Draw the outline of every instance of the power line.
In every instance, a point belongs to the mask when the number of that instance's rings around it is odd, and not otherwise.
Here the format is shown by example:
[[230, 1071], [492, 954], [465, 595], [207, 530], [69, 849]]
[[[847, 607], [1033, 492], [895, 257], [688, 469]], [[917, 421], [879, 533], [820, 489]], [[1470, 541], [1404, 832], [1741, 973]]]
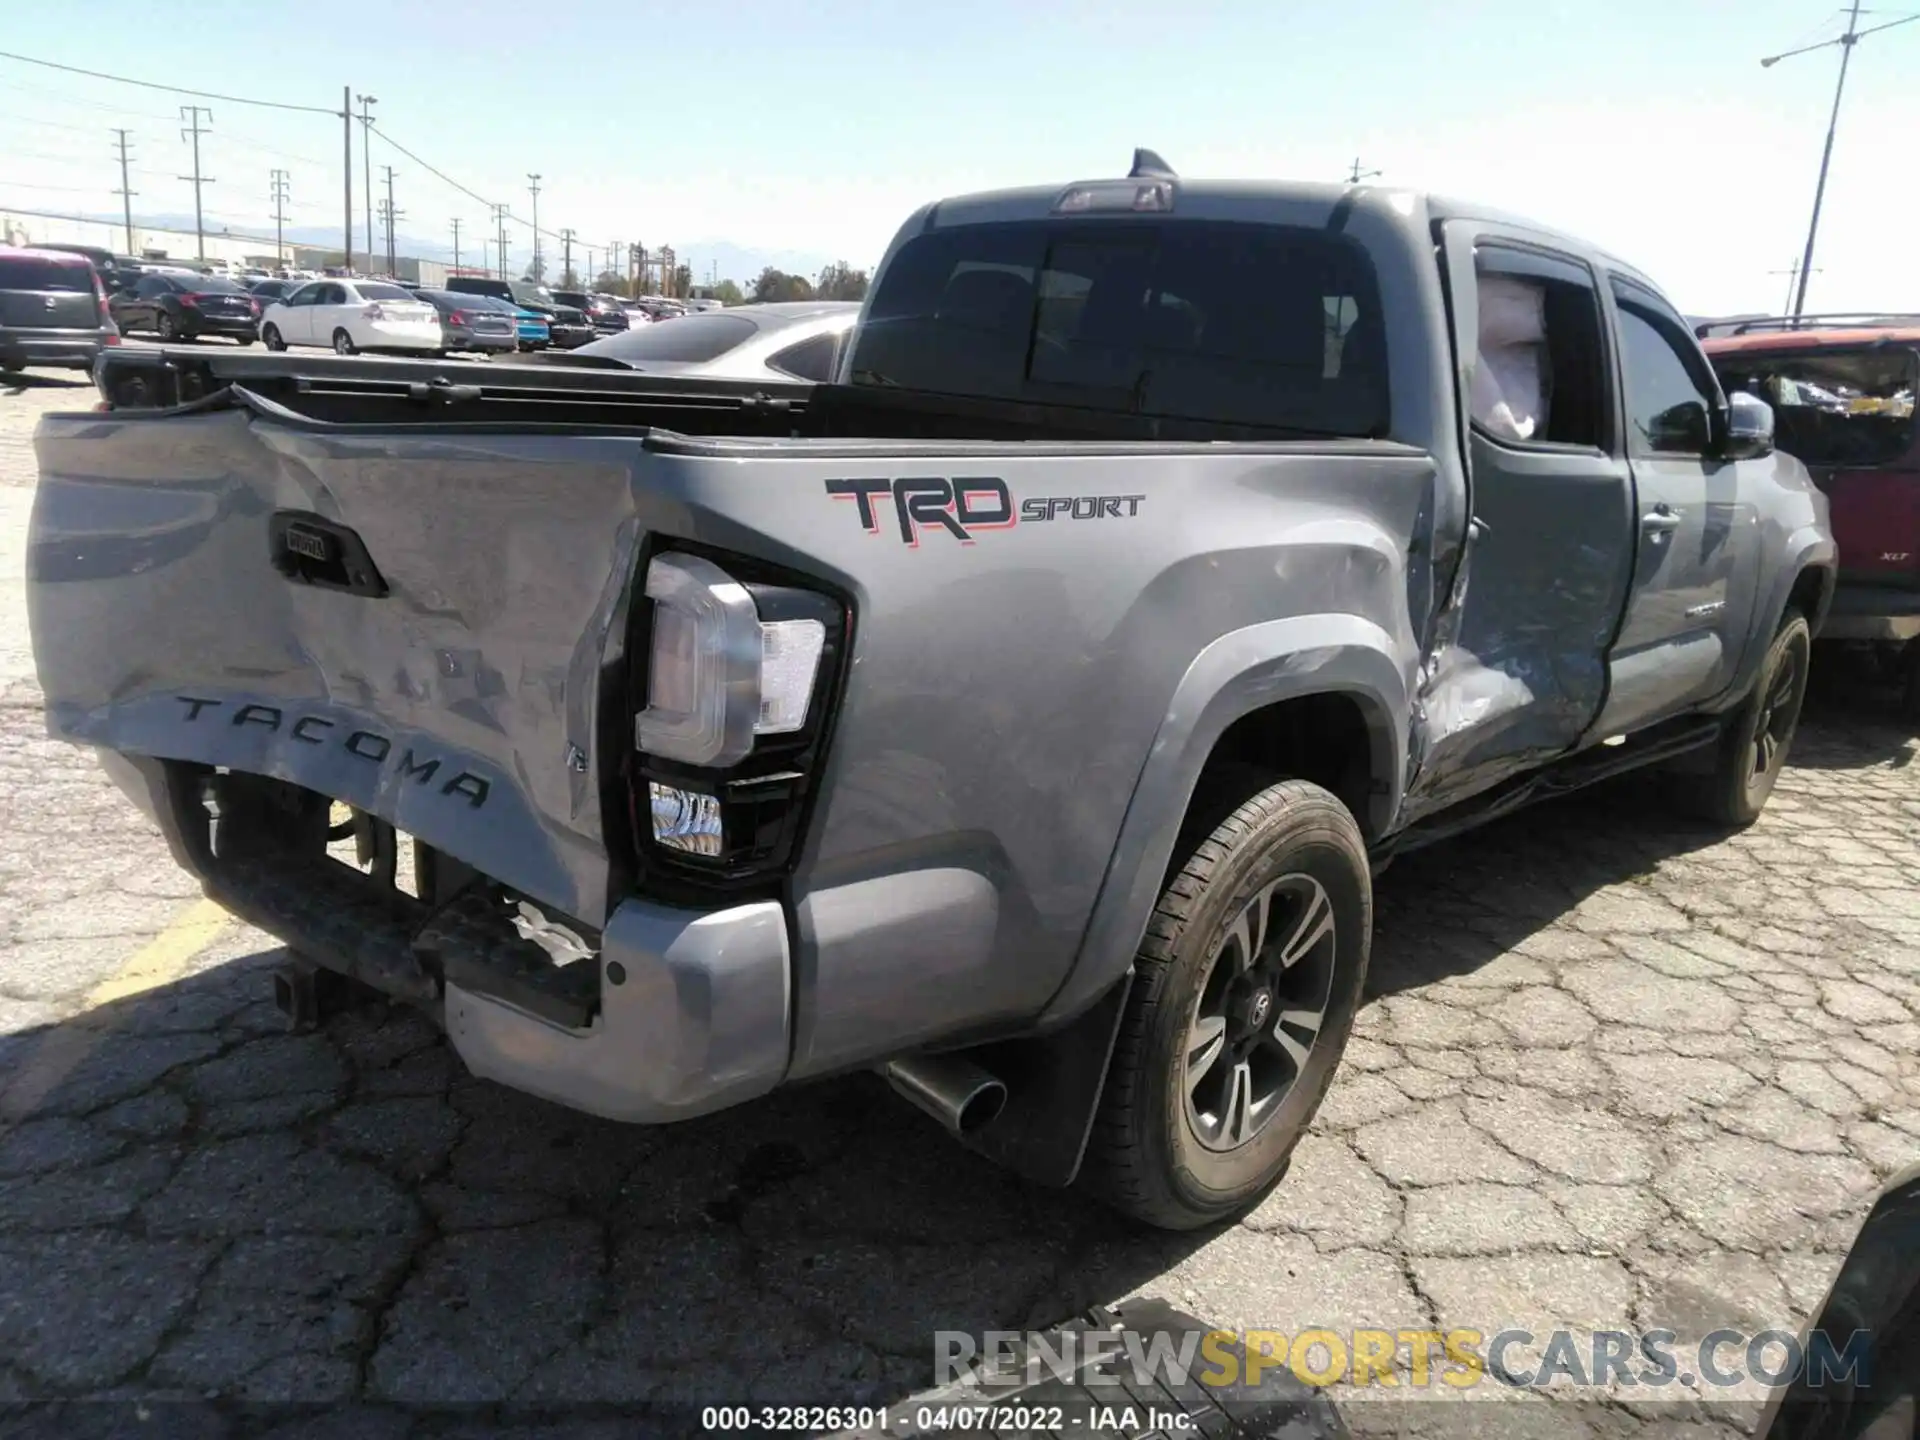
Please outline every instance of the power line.
[[333, 116], [339, 113], [328, 108], [307, 106], [283, 102], [262, 100], [190, 89], [84, 69], [10, 52], [0, 51], [0, 58], [93, 78], [176, 94], [183, 94], [202, 99], [219, 99], [225, 102], [304, 113], [323, 114]]

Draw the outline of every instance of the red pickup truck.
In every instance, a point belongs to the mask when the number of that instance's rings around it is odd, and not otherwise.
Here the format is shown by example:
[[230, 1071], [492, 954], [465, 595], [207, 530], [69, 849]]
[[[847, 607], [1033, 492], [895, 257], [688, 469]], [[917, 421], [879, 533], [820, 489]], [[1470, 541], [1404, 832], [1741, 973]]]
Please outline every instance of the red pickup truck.
[[1915, 401], [1920, 382], [1920, 315], [1818, 315], [1703, 323], [1697, 331], [1726, 391], [1746, 390], [1773, 406], [1779, 448], [1801, 460], [1829, 499], [1831, 523], [1840, 556], [1837, 588], [1821, 639], [1873, 643], [1904, 675], [1904, 713], [1920, 720], [1920, 426], [1916, 426]]

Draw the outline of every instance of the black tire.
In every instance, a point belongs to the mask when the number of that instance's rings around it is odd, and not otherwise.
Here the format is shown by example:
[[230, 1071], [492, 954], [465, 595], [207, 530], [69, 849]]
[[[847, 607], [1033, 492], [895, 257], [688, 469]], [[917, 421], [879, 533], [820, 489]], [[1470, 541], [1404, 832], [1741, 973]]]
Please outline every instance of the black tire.
[[177, 324], [169, 313], [163, 311], [158, 314], [155, 327], [156, 333], [162, 342], [173, 342], [180, 338]]
[[[1255, 792], [1188, 849], [1161, 896], [1136, 959], [1136, 973], [1083, 1168], [1083, 1184], [1120, 1211], [1154, 1226], [1181, 1231], [1210, 1224], [1252, 1206], [1277, 1182], [1332, 1080], [1363, 991], [1370, 948], [1371, 876], [1363, 838], [1352, 814], [1329, 791], [1305, 781], [1285, 780]], [[1216, 1009], [1224, 1025], [1217, 1038], [1200, 1039]], [[1257, 914], [1266, 916], [1258, 934], [1238, 922]], [[1274, 953], [1284, 943], [1297, 951], [1291, 962]], [[1318, 1003], [1317, 1026], [1288, 1017], [1310, 1016]]]
[[286, 350], [286, 343], [275, 325], [269, 323], [262, 327], [261, 338], [266, 348], [270, 351], [278, 352]]
[[236, 343], [242, 347], [249, 347], [256, 342], [250, 337], [236, 337]]
[[358, 349], [347, 330], [340, 328], [335, 330], [332, 337], [332, 347], [337, 355], [350, 356], [360, 353]]
[[1790, 608], [1782, 618], [1749, 696], [1727, 720], [1718, 743], [1712, 773], [1701, 778], [1688, 797], [1691, 809], [1701, 818], [1724, 828], [1746, 828], [1759, 818], [1784, 766], [1804, 700], [1811, 663], [1811, 631], [1805, 617]]

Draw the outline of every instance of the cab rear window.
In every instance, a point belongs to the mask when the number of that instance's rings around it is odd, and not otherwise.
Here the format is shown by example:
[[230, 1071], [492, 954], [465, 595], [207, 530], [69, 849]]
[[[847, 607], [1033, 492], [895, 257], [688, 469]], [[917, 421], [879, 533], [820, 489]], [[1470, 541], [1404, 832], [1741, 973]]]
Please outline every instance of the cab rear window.
[[857, 334], [848, 373], [851, 383], [1317, 434], [1384, 435], [1389, 417], [1386, 355], [1377, 286], [1368, 256], [1354, 241], [1318, 230], [1222, 222], [1146, 222], [1131, 220], [983, 224], [929, 232], [907, 242], [887, 266]]
[[94, 272], [83, 259], [65, 262], [18, 256], [0, 256], [0, 290], [88, 293], [94, 289]]

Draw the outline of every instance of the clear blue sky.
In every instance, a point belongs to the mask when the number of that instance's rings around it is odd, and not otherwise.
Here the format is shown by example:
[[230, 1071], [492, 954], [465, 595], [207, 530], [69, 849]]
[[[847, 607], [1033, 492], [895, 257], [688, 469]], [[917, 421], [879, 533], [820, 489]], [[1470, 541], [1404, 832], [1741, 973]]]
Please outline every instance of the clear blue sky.
[[[1383, 180], [1480, 198], [1585, 234], [1653, 273], [1690, 312], [1776, 307], [1802, 243], [1839, 50], [1760, 68], [1760, 56], [1839, 32], [1841, 11], [1814, 0], [1613, 0], [1603, 3], [1501, 3], [1059, 0], [1053, 3], [710, 0], [702, 6], [587, 0], [545, 6], [486, 1], [337, 6], [213, 0], [99, 0], [62, 4], [6, 4], [0, 48], [93, 69], [311, 105], [338, 106], [342, 85], [380, 97], [375, 114], [399, 142], [474, 190], [527, 212], [526, 171], [542, 172], [542, 226], [694, 250], [713, 240], [872, 262], [912, 205], [953, 191], [1120, 172], [1134, 144], [1153, 145], [1185, 174], [1334, 178], [1357, 156]], [[1913, 159], [1920, 121], [1920, 23], [1866, 40], [1855, 55], [1810, 300], [1816, 307], [1920, 306], [1920, 200]], [[116, 172], [106, 127], [135, 130], [137, 210], [191, 211], [173, 97], [0, 61], [0, 205], [111, 211]], [[341, 202], [339, 121], [212, 102], [207, 209], [231, 223], [268, 229], [268, 169], [289, 169], [300, 222], [338, 226]], [[374, 162], [394, 164], [402, 233], [444, 240], [456, 215], [470, 236], [483, 228], [485, 209], [376, 143]]]

